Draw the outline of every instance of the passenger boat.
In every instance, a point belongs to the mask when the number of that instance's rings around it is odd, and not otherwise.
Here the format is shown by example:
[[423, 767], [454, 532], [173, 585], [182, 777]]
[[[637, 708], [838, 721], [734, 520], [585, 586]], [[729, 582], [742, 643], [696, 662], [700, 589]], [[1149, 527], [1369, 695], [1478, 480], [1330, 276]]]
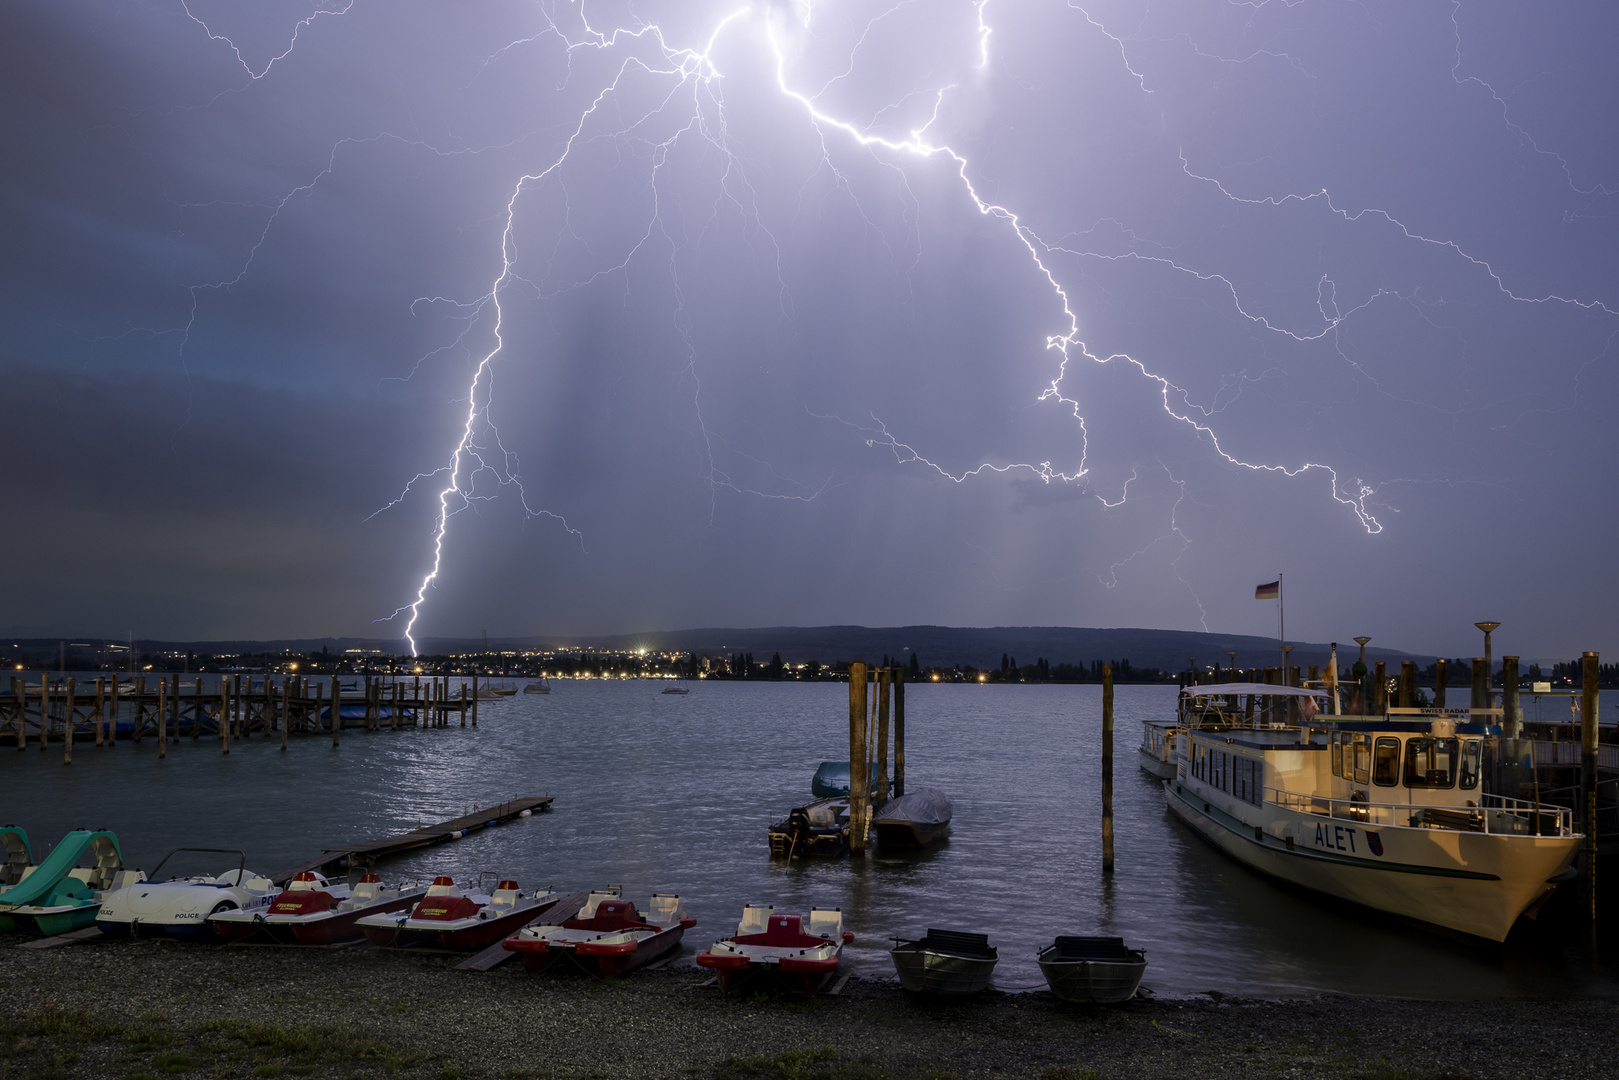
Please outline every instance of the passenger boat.
[[717, 941], [694, 959], [698, 966], [713, 970], [720, 989], [726, 989], [753, 976], [764, 976], [805, 994], [813, 994], [828, 982], [837, 971], [844, 945], [852, 941], [855, 935], [842, 929], [842, 916], [839, 908], [811, 908], [807, 933], [803, 930], [801, 916], [794, 914], [774, 915], [772, 905], [746, 905], [735, 936]]
[[377, 874], [366, 872], [352, 888], [345, 883], [333, 883], [315, 872], [300, 872], [263, 912], [226, 911], [210, 916], [209, 921], [221, 936], [235, 940], [248, 939], [260, 934], [284, 943], [323, 945], [359, 939], [364, 934], [357, 921], [369, 915], [402, 910], [413, 906], [425, 895], [427, 885], [411, 884], [388, 889]]
[[[173, 937], [197, 937], [214, 933], [207, 917], [232, 909], [253, 913], [262, 912], [280, 891], [268, 878], [245, 869], [245, 853], [230, 849], [179, 848], [165, 856], [151, 874], [151, 880], [141, 880], [106, 892], [94, 922], [106, 933], [126, 932], [132, 937], [151, 932]], [[160, 880], [158, 876], [165, 865], [178, 854], [236, 855], [238, 866], [213, 877], [205, 874]]]
[[921, 788], [889, 800], [876, 810], [871, 822], [879, 843], [885, 847], [925, 846], [941, 838], [948, 831], [952, 818], [952, 805], [942, 792], [932, 788]]
[[1144, 950], [1127, 948], [1120, 937], [1057, 936], [1053, 944], [1039, 951], [1038, 963], [1051, 991], [1059, 998], [1071, 1001], [1114, 1003], [1128, 1000], [1136, 994], [1147, 965]]
[[897, 939], [891, 955], [902, 987], [908, 991], [947, 994], [967, 994], [980, 992], [987, 987], [998, 959], [998, 949], [989, 945], [987, 935], [929, 928], [924, 937], [915, 940]]
[[1219, 848], [1255, 870], [1386, 913], [1497, 942], [1504, 940], [1516, 920], [1568, 877], [1584, 836], [1573, 831], [1571, 810], [1487, 793], [1484, 764], [1501, 728], [1474, 718], [1499, 716], [1500, 710], [1391, 709], [1377, 717], [1313, 714], [1322, 691], [1262, 684], [1219, 684], [1191, 689], [1197, 695], [1266, 694], [1291, 704], [1271, 711], [1282, 723], [1231, 723], [1189, 728], [1174, 777], [1164, 783], [1168, 809]]
[[458, 887], [450, 876], [436, 877], [414, 908], [405, 914], [379, 913], [359, 917], [355, 923], [372, 943], [386, 947], [409, 947], [435, 944], [448, 949], [479, 949], [500, 941], [562, 899], [556, 893], [523, 894], [514, 880], [501, 880], [491, 894], [470, 893]]
[[586, 903], [570, 918], [544, 925], [532, 924], [504, 940], [505, 949], [521, 954], [529, 973], [542, 973], [560, 960], [567, 960], [589, 972], [608, 979], [651, 962], [677, 948], [685, 931], [696, 925], [696, 920], [687, 916], [677, 894], [653, 894], [648, 912], [638, 912], [632, 902], [622, 898], [620, 888], [611, 887], [590, 893]]
[[110, 831], [81, 829], [67, 833], [38, 867], [28, 867], [17, 882], [0, 891], [0, 930], [26, 930], [49, 936], [93, 926], [107, 892], [145, 879], [145, 874], [124, 869], [117, 837]]
[[790, 810], [786, 818], [770, 824], [768, 837], [772, 855], [788, 857], [836, 857], [848, 849], [850, 830], [848, 797], [818, 800]]

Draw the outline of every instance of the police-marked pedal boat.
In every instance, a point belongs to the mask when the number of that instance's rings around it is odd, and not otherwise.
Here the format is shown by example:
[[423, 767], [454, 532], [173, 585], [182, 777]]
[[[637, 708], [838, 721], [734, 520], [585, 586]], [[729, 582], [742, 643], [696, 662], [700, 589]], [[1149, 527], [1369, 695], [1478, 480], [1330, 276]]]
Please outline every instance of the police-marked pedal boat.
[[1497, 942], [1504, 941], [1519, 916], [1539, 903], [1567, 876], [1584, 837], [1573, 829], [1570, 809], [1492, 794], [1485, 789], [1487, 750], [1502, 734], [1494, 719], [1502, 710], [1390, 708], [1376, 716], [1314, 714], [1323, 691], [1266, 684], [1217, 684], [1187, 688], [1201, 696], [1255, 695], [1299, 703], [1270, 710], [1273, 716], [1301, 718], [1294, 724], [1233, 723], [1189, 728], [1174, 777], [1164, 783], [1167, 808], [1222, 851], [1256, 870], [1378, 911]]
[[398, 911], [412, 907], [426, 894], [427, 884], [412, 884], [388, 888], [375, 873], [365, 873], [352, 887], [342, 882], [331, 882], [311, 870], [299, 873], [265, 910], [254, 912], [231, 910], [212, 915], [208, 920], [222, 937], [241, 941], [262, 935], [277, 942], [310, 945], [324, 945], [359, 939], [364, 935], [357, 921], [369, 915]]
[[[108, 892], [103, 899], [95, 921], [104, 933], [127, 933], [133, 937], [151, 933], [176, 937], [199, 937], [213, 934], [208, 917], [231, 909], [255, 914], [264, 910], [281, 890], [270, 880], [245, 868], [245, 853], [231, 849], [178, 848], [164, 857], [151, 874], [151, 880], [143, 880]], [[161, 869], [175, 856], [188, 854], [237, 855], [237, 867], [212, 877], [207, 874], [159, 880]]]
[[746, 905], [735, 936], [717, 941], [695, 958], [697, 966], [713, 970], [720, 989], [726, 989], [753, 976], [764, 976], [805, 994], [813, 994], [827, 983], [837, 971], [843, 947], [854, 939], [853, 933], [843, 930], [841, 909], [812, 907], [806, 933], [799, 914], [774, 915], [772, 905]]
[[685, 931], [696, 925], [696, 919], [687, 916], [677, 894], [653, 894], [647, 913], [638, 912], [632, 902], [624, 899], [618, 886], [591, 892], [585, 904], [571, 918], [548, 924], [530, 924], [503, 942], [505, 949], [521, 954], [529, 973], [541, 973], [564, 959], [591, 973], [608, 979], [651, 962], [677, 948]]
[[1052, 992], [1062, 1000], [1107, 1003], [1123, 1002], [1136, 994], [1147, 966], [1144, 950], [1127, 948], [1122, 938], [1091, 936], [1058, 936], [1053, 943], [1038, 953], [1038, 964]]
[[523, 893], [514, 880], [501, 880], [491, 894], [469, 892], [456, 885], [450, 876], [436, 877], [412, 910], [404, 913], [378, 913], [356, 919], [356, 924], [373, 944], [385, 947], [411, 947], [433, 945], [449, 949], [480, 949], [499, 942], [561, 900], [560, 895], [549, 891], [532, 895]]

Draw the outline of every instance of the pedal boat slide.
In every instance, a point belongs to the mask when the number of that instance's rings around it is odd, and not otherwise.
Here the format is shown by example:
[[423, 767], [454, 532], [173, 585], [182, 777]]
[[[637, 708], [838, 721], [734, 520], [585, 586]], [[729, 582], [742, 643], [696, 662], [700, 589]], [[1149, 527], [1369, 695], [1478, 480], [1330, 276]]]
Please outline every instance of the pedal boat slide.
[[677, 948], [685, 931], [696, 925], [696, 919], [687, 916], [677, 894], [653, 894], [648, 914], [638, 913], [632, 902], [622, 899], [619, 887], [590, 892], [587, 902], [573, 917], [551, 925], [531, 924], [503, 942], [505, 948], [522, 956], [529, 973], [541, 973], [564, 959], [589, 972], [608, 979], [646, 964]]
[[[144, 880], [144, 874], [124, 869], [117, 838], [111, 831], [79, 829], [68, 833], [39, 866], [25, 866], [16, 882], [0, 891], [0, 930], [29, 930], [49, 936], [94, 926], [105, 895], [119, 888]], [[92, 865], [77, 865], [88, 856]]]

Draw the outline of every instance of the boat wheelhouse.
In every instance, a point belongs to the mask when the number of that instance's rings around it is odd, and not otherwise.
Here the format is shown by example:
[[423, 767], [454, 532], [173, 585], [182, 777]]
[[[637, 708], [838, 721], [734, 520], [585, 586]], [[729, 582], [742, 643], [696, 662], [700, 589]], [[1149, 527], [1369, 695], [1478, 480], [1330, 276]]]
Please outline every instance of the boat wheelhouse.
[[1143, 720], [1143, 738], [1138, 750], [1140, 767], [1149, 774], [1160, 779], [1169, 779], [1175, 775], [1178, 742], [1181, 736], [1179, 722], [1154, 719]]
[[[1164, 783], [1168, 808], [1205, 838], [1247, 866], [1299, 885], [1384, 912], [1495, 941], [1503, 941], [1519, 916], [1544, 900], [1567, 876], [1581, 842], [1568, 809], [1495, 795], [1485, 790], [1500, 726], [1473, 720], [1500, 710], [1390, 710], [1386, 717], [1313, 715], [1321, 691], [1264, 684], [1219, 684], [1188, 689], [1195, 696], [1270, 695], [1272, 723], [1219, 722], [1188, 727], [1174, 777]], [[1296, 725], [1277, 722], [1293, 715], [1303, 718]]]

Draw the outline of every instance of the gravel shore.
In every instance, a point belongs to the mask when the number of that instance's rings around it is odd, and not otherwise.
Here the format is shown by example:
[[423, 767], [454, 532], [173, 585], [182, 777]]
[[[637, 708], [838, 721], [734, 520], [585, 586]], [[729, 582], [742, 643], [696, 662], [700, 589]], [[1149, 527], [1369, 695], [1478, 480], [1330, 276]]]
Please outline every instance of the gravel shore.
[[1032, 1077], [1050, 1080], [1145, 1077], [1548, 1078], [1574, 1080], [1619, 1075], [1619, 1003], [1595, 1000], [1461, 1003], [1332, 997], [1275, 1001], [1222, 999], [1142, 1000], [1111, 1008], [1076, 1007], [1042, 993], [991, 993], [962, 1001], [917, 999], [886, 980], [851, 979], [837, 996], [806, 998], [741, 990], [722, 994], [684, 956], [663, 968], [607, 982], [572, 975], [529, 977], [515, 961], [487, 973], [454, 971], [458, 956], [358, 948], [325, 950], [209, 946], [159, 941], [110, 941], [47, 949], [19, 949], [0, 941], [0, 1078], [309, 1076], [431, 1078], [762, 1078], [848, 1080], [918, 1077]]

